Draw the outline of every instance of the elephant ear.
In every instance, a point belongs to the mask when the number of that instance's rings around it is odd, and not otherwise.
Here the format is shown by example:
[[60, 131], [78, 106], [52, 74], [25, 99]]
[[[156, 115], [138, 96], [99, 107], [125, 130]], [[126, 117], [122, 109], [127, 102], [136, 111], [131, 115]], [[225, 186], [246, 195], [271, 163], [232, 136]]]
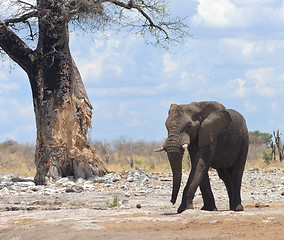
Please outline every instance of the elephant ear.
[[198, 131], [198, 143], [199, 147], [203, 147], [208, 145], [214, 141], [218, 136], [221, 133], [226, 129], [227, 129], [230, 124], [232, 120], [229, 114], [226, 110], [219, 110], [213, 112], [209, 114], [207, 118], [202, 122], [200, 127]]

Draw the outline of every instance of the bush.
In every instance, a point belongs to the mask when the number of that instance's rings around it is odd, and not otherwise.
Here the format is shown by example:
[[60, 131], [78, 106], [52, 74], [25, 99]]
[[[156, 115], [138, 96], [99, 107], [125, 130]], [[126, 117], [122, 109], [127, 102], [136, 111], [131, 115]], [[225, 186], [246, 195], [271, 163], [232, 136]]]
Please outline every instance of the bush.
[[269, 165], [271, 163], [272, 159], [272, 154], [271, 153], [263, 152], [262, 158], [265, 164]]
[[272, 134], [260, 132], [261, 131], [255, 130], [257, 131], [251, 131], [249, 132], [250, 144], [259, 144], [264, 143], [268, 145], [272, 142]]
[[170, 169], [166, 153], [165, 152], [159, 153], [154, 153], [154, 149], [160, 147], [164, 142], [148, 142], [141, 140], [134, 141], [131, 138], [121, 137], [118, 139], [110, 142], [106, 141], [90, 141], [90, 145], [92, 145], [98, 152], [102, 158], [109, 166], [111, 170], [116, 171], [121, 171], [128, 170], [134, 167], [139, 167], [143, 168], [148, 171], [150, 170], [152, 171], [159, 170], [163, 171], [166, 169]]
[[119, 204], [120, 199], [119, 198], [117, 195], [114, 195], [111, 203], [108, 199], [107, 204], [107, 205], [112, 208], [117, 207]]

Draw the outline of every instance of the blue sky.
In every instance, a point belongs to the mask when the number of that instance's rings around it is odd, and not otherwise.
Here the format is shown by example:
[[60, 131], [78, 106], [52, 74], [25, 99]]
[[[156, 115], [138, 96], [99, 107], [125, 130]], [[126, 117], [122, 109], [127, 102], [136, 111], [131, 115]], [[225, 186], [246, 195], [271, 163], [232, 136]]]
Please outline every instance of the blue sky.
[[[183, 0], [171, 0], [172, 13], [187, 16], [192, 29], [193, 38], [186, 39], [185, 44], [172, 48], [171, 52], [145, 44], [143, 40], [130, 36], [123, 38], [124, 34], [115, 34], [110, 31], [108, 40], [99, 36], [94, 36], [95, 42], [87, 35], [81, 36], [71, 33], [70, 45], [72, 53], [81, 73], [89, 97], [94, 107], [93, 114], [93, 127], [90, 135], [92, 139], [105, 140], [113, 140], [122, 136], [129, 137], [134, 140], [161, 141], [168, 135], [164, 125], [169, 107], [171, 103], [185, 104], [195, 101], [213, 100], [221, 102], [225, 107], [236, 109], [245, 116], [249, 130], [258, 130], [271, 133], [278, 129], [284, 134], [284, 2], [279, 0], [197, 0], [193, 1]], [[8, 138], [21, 142], [35, 142], [36, 136], [34, 116], [31, 93], [28, 79], [24, 72], [17, 66], [12, 64], [13, 70], [9, 68], [10, 63], [7, 61], [0, 65], [0, 143]]]

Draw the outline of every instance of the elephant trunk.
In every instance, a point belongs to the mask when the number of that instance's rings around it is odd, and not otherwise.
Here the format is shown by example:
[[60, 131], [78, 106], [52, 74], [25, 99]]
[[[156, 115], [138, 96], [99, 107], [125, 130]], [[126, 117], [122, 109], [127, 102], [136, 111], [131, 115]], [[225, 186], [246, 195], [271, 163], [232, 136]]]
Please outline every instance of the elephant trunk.
[[178, 152], [167, 152], [168, 158], [169, 159], [173, 175], [173, 183], [172, 194], [171, 201], [174, 205], [177, 199], [177, 195], [178, 195], [181, 183], [182, 175], [182, 160], [183, 154], [184, 153], [176, 151]]
[[176, 128], [170, 128], [169, 126], [170, 129], [168, 133], [168, 137], [163, 146], [159, 149], [157, 149], [157, 151], [161, 149], [166, 151], [171, 167], [173, 175], [173, 180], [172, 195], [171, 200], [172, 204], [175, 204], [179, 191], [181, 183], [182, 175], [182, 160], [185, 149], [187, 149], [190, 143], [189, 135], [185, 134], [180, 135], [180, 129]]

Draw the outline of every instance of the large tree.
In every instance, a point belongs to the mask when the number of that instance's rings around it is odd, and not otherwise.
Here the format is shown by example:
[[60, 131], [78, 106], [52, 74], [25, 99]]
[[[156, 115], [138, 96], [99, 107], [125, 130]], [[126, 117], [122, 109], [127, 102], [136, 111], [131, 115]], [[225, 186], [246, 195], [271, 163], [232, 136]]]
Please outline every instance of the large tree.
[[166, 48], [172, 43], [180, 43], [188, 34], [188, 26], [183, 23], [184, 21], [177, 17], [172, 19], [168, 13], [166, 1], [160, 0], [9, 0], [0, 0], [0, 7], [2, 11], [0, 17], [0, 50], [2, 54], [6, 54], [22, 68], [28, 75], [32, 91], [35, 116], [36, 116], [37, 138], [35, 160], [37, 171], [35, 178], [36, 184], [45, 184], [64, 176], [72, 175], [76, 178], [87, 178], [92, 176], [105, 174], [108, 170], [97, 154], [95, 150], [86, 144], [86, 136], [88, 129], [91, 125], [92, 106], [88, 98], [79, 72], [70, 52], [69, 43], [69, 27], [85, 31], [89, 30], [94, 33], [105, 31], [109, 27], [114, 26], [118, 29], [126, 28], [128, 32], [133, 32], [140, 37], [150, 36], [149, 42]]

